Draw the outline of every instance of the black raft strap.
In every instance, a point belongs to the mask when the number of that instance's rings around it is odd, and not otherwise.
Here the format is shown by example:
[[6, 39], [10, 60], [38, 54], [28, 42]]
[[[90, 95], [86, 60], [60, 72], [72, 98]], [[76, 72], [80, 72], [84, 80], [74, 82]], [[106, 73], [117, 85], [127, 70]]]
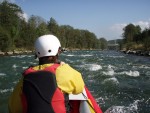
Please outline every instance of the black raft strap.
[[53, 106], [52, 108], [51, 101], [53, 96], [56, 89], [57, 89], [57, 85], [55, 75], [50, 72], [46, 71], [40, 71], [36, 72], [30, 73], [26, 75], [25, 74], [23, 85], [23, 93], [25, 94], [27, 101], [27, 113], [54, 113]]

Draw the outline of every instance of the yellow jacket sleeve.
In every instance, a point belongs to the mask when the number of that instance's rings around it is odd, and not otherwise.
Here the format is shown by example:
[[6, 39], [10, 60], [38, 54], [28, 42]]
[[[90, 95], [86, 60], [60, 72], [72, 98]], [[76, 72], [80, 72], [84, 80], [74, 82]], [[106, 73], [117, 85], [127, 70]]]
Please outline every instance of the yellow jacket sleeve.
[[23, 79], [21, 79], [16, 86], [13, 91], [9, 99], [8, 107], [9, 109], [9, 113], [23, 113], [22, 108], [21, 97], [22, 91]]
[[80, 73], [71, 67], [67, 64], [62, 64], [64, 65], [59, 66], [56, 71], [56, 78], [58, 86], [62, 91], [70, 94], [78, 94], [82, 92], [84, 88], [84, 82], [82, 78], [81, 73]]

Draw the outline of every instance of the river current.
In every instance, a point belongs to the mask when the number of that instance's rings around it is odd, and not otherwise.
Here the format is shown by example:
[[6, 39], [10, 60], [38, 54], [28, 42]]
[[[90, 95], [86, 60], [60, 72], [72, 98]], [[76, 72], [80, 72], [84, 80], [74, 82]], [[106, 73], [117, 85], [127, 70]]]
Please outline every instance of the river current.
[[[67, 63], [72, 67], [79, 71], [82, 75], [86, 85], [93, 95], [104, 113], [150, 113], [150, 57], [138, 56], [125, 54], [120, 52], [112, 51], [69, 51], [61, 54], [60, 59], [66, 63]], [[37, 65], [38, 61], [34, 59], [34, 55], [19, 55], [15, 56], [1, 56], [0, 59], [0, 113], [8, 113], [8, 109], [7, 105], [8, 103], [8, 99], [14, 87], [21, 77], [21, 73], [27, 68], [31, 65]]]

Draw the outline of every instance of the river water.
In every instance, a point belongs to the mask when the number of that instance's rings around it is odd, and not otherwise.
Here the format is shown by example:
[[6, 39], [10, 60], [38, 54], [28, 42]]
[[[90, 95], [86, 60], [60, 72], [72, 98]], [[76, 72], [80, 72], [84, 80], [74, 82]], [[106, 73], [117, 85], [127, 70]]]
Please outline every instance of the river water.
[[[106, 113], [150, 113], [150, 57], [138, 56], [124, 54], [120, 52], [112, 51], [68, 51], [70, 52], [65, 52], [61, 54], [60, 59], [68, 64], [77, 70], [81, 72], [86, 85], [89, 89], [95, 98], [102, 110]], [[31, 65], [37, 65], [38, 61], [34, 59], [34, 55], [19, 55], [17, 56], [6, 56], [0, 57], [0, 113], [8, 113], [7, 102], [8, 104], [8, 99], [14, 87], [21, 77], [21, 73], [27, 68]]]

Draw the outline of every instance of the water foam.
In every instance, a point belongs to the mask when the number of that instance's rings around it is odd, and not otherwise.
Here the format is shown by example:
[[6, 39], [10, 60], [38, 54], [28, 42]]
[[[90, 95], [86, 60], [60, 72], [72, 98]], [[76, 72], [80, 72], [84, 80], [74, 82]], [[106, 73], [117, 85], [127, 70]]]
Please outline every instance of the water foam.
[[124, 58], [126, 56], [110, 56], [108, 57], [117, 58]]
[[4, 94], [2, 93], [6, 93], [10, 91], [11, 93], [13, 90], [13, 88], [9, 88], [11, 89], [2, 89], [1, 88], [0, 93]]
[[133, 103], [126, 107], [127, 106], [113, 106], [107, 109], [104, 113], [134, 113], [134, 112], [138, 113], [138, 102], [141, 100], [135, 100]]
[[102, 69], [102, 66], [97, 64], [90, 64], [89, 67], [90, 65], [89, 70], [92, 71], [96, 71]]
[[69, 54], [67, 55], [65, 56], [74, 56], [76, 55]]
[[103, 84], [107, 82], [112, 82], [117, 85], [118, 83], [119, 85], [119, 80], [118, 82], [117, 78], [113, 77], [112, 78], [108, 78], [103, 81]]
[[35, 62], [28, 62], [32, 65], [37, 65], [39, 63]]
[[103, 68], [101, 67], [103, 66], [93, 63], [95, 64], [87, 64], [83, 63], [83, 62], [82, 60], [83, 65], [78, 65], [78, 67], [85, 68], [86, 70], [93, 71], [97, 71]]
[[141, 75], [140, 74], [138, 71], [133, 71], [129, 70], [131, 71], [124, 71], [120, 73], [117, 74], [125, 74], [129, 76], [137, 77]]
[[19, 67], [15, 64], [13, 64], [12, 68], [16, 68]]
[[113, 76], [115, 73], [112, 67], [114, 66], [108, 65], [107, 70], [107, 72], [103, 72], [104, 76], [105, 75]]
[[[28, 55], [18, 55], [14, 56], [10, 56], [15, 58], [19, 58], [30, 57]], [[30, 56], [31, 58], [31, 55]]]
[[102, 104], [100, 105], [105, 104], [104, 98], [100, 97], [98, 98], [96, 98], [96, 102]]
[[149, 69], [150, 69], [150, 67], [145, 65], [141, 65], [136, 67], [139, 67], [137, 68]]
[[0, 77], [2, 77], [6, 75], [5, 73], [0, 73]]
[[27, 69], [29, 67], [22, 67], [22, 69]]
[[136, 77], [140, 76], [140, 73], [137, 71], [133, 71], [129, 70], [131, 71], [125, 73], [130, 76]]
[[79, 56], [86, 57], [92, 56], [94, 55], [87, 54], [85, 55], [81, 55]]

